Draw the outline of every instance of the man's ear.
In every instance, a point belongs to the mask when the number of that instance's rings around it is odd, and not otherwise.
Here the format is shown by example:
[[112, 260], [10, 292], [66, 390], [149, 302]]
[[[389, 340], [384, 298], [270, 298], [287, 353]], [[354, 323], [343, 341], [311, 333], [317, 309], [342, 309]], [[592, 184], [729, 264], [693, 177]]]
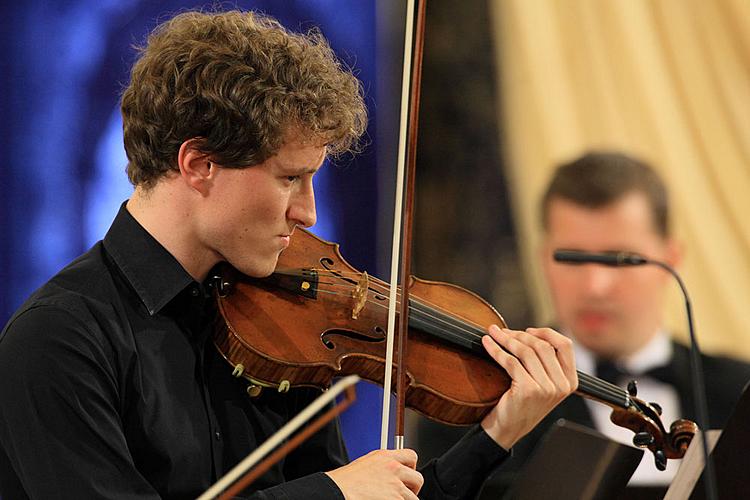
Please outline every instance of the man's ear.
[[200, 149], [201, 140], [197, 138], [192, 138], [182, 143], [178, 152], [177, 160], [179, 169], [180, 176], [187, 185], [201, 194], [205, 196], [210, 186], [213, 165], [208, 154], [207, 154]]
[[668, 264], [674, 268], [679, 268], [683, 260], [684, 252], [682, 243], [673, 237], [671, 237], [666, 240], [666, 253], [665, 257]]

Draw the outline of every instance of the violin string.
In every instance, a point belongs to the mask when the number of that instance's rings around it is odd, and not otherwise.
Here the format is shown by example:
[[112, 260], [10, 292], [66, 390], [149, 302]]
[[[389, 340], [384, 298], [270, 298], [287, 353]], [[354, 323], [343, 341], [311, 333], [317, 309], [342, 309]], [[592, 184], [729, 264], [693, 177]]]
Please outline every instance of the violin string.
[[[428, 301], [412, 297], [410, 310], [418, 312], [422, 317], [431, 319], [434, 326], [440, 327], [444, 334], [456, 340], [468, 340], [472, 346], [481, 345], [481, 337], [485, 335], [484, 329], [473, 323], [461, 318], [452, 317], [459, 323], [455, 324], [433, 314], [428, 310], [431, 308], [444, 314], [449, 318], [451, 315]], [[578, 371], [580, 389], [590, 392], [605, 399], [609, 396], [619, 403], [627, 406], [629, 399], [627, 392], [615, 385], [586, 373]], [[379, 292], [372, 289], [368, 290], [366, 302], [382, 309], [387, 309], [387, 304], [370, 298], [371, 292], [380, 294], [387, 301], [387, 287], [376, 278], [372, 278], [372, 285], [382, 288], [384, 292]], [[362, 274], [334, 272], [328, 270], [318, 269], [318, 274], [322, 272], [330, 277], [342, 278], [351, 276], [359, 278]], [[325, 285], [347, 289], [347, 292], [354, 289], [355, 285], [351, 283], [319, 282], [318, 285]], [[318, 286], [317, 291], [325, 293], [343, 296], [351, 294], [337, 291], [329, 291]], [[283, 273], [292, 275], [295, 273]]]
[[616, 385], [584, 372], [578, 371], [579, 381], [579, 388], [586, 392], [602, 397], [604, 399], [609, 399], [605, 396], [614, 396], [616, 402], [626, 408], [630, 405], [630, 395], [624, 390]]
[[[627, 393], [619, 387], [585, 373], [578, 371], [579, 379], [579, 388], [585, 393], [591, 394], [627, 408], [629, 399]], [[420, 311], [425, 315], [444, 324], [443, 332], [446, 336], [458, 341], [467, 339], [455, 330], [462, 331], [470, 337], [478, 337], [474, 333], [445, 322], [442, 318], [436, 317], [428, 312]], [[350, 296], [350, 294], [337, 291], [331, 291], [318, 287], [317, 292], [341, 296]], [[371, 299], [367, 299], [367, 302], [374, 306], [384, 309], [388, 307], [385, 304], [379, 303]], [[337, 283], [319, 282], [319, 284], [326, 284], [336, 287], [352, 288], [350, 285]], [[470, 338], [469, 342], [475, 346], [481, 343]], [[420, 310], [412, 306], [416, 312]]]
[[[458, 327], [470, 337], [481, 339], [482, 336], [486, 334], [484, 328], [476, 324], [465, 319], [456, 317], [455, 319], [463, 324], [466, 328]], [[439, 306], [435, 304], [420, 298], [414, 298], [410, 301], [416, 305], [431, 308], [442, 313], [446, 316], [451, 317], [452, 315]], [[387, 302], [388, 291], [389, 287], [376, 278], [370, 277], [373, 281], [369, 284], [376, 287], [380, 287], [383, 291], [377, 291]], [[425, 314], [426, 316], [446, 324], [447, 322], [429, 313], [412, 306], [410, 310], [417, 310]], [[319, 272], [323, 271], [330, 276], [339, 277], [348, 277], [343, 273], [333, 272], [326, 270], [315, 270]], [[348, 288], [353, 288], [354, 284], [348, 283], [335, 284], [328, 282], [324, 282], [333, 286], [340, 286]], [[397, 298], [401, 296], [400, 292], [397, 289]], [[348, 274], [358, 277], [360, 276], [353, 273]], [[382, 306], [387, 308], [387, 304]], [[397, 305], [401, 302], [397, 301]]]
[[[614, 399], [615, 403], [627, 406], [628, 396], [626, 392], [619, 387], [597, 378], [579, 371], [580, 388], [585, 392], [590, 392], [597, 396], [610, 400]], [[412, 306], [413, 310], [418, 311], [425, 316], [431, 318], [434, 322], [438, 322], [443, 326], [442, 331], [453, 339], [462, 340], [468, 339], [471, 345], [477, 345], [482, 342], [475, 340], [484, 335], [484, 330], [477, 325], [473, 326], [479, 334], [461, 326], [462, 323], [471, 327], [467, 321], [459, 320], [459, 325], [452, 324], [419, 307], [419, 299], [411, 299], [416, 303]], [[319, 282], [319, 285], [325, 284], [334, 287], [341, 287], [351, 291], [355, 286], [351, 283]], [[373, 290], [369, 290], [366, 301], [376, 307], [387, 308], [385, 304], [379, 303], [369, 298]], [[375, 292], [385, 297], [387, 288], [378, 283], [378, 279], [373, 279], [373, 284], [385, 290], [381, 292]], [[325, 272], [328, 276], [342, 278], [345, 273]], [[331, 292], [318, 287], [320, 291], [340, 295], [349, 295], [349, 293]], [[346, 273], [357, 278], [361, 276], [353, 273]], [[433, 308], [440, 310], [434, 304], [430, 304]]]
[[[430, 302], [420, 298], [411, 298], [413, 304], [409, 310], [415, 310], [436, 321], [438, 321], [445, 325], [451, 325], [446, 321], [426, 311], [424, 308], [431, 308], [436, 311], [443, 313], [447, 317], [451, 317], [452, 315], [440, 307]], [[460, 326], [453, 325], [459, 329], [471, 338], [481, 339], [482, 336], [486, 334], [484, 328], [476, 324], [465, 319], [453, 316]], [[386, 304], [380, 304], [371, 300], [368, 293], [367, 303], [372, 303], [380, 307], [387, 308], [387, 288], [380, 284], [377, 279], [374, 279], [372, 284], [380, 287], [384, 289], [382, 292], [370, 290], [380, 294], [386, 302]], [[348, 283], [319, 282], [318, 284], [325, 284], [336, 287], [342, 287], [348, 289], [354, 289], [355, 285]], [[397, 299], [401, 296], [397, 289]], [[401, 301], [397, 301], [398, 306]], [[481, 340], [476, 342], [480, 344]]]
[[[430, 318], [435, 323], [439, 323], [443, 326], [442, 330], [446, 336], [449, 336], [458, 341], [463, 340], [468, 340], [472, 345], [476, 346], [481, 345], [481, 341], [474, 340], [478, 338], [481, 339], [481, 335], [456, 325], [449, 323], [444, 319], [433, 315], [412, 305], [410, 309], [423, 315], [421, 317]], [[383, 309], [387, 309], [387, 304], [381, 303], [372, 299], [366, 299], [366, 302], [374, 307]], [[350, 295], [336, 291], [325, 290], [318, 287], [317, 291], [321, 293], [325, 293], [342, 296], [348, 296]], [[463, 332], [465, 336], [461, 336], [459, 332]]]
[[[458, 325], [448, 322], [444, 318], [437, 317], [422, 309], [418, 306], [412, 305], [411, 310], [416, 312], [421, 315], [421, 318], [429, 318], [432, 322], [432, 326], [439, 328], [446, 339], [460, 345], [464, 341], [468, 341], [470, 345], [476, 347], [481, 346], [481, 340], [477, 340], [482, 336], [461, 327]], [[365, 300], [374, 307], [383, 309], [387, 309], [387, 304], [379, 303], [371, 299]], [[343, 296], [347, 296], [350, 294], [344, 294], [340, 292], [334, 291], [323, 290], [319, 288], [320, 293], [321, 292]], [[482, 331], [477, 327], [478, 331]]]
[[[420, 313], [424, 318], [428, 318], [441, 325], [450, 333], [450, 329], [459, 331], [465, 334], [467, 337], [454, 336], [454, 338], [471, 341], [473, 345], [480, 345], [482, 341], [473, 339], [479, 339], [486, 334], [484, 329], [479, 326], [464, 319], [455, 318], [456, 324], [448, 322], [447, 320], [431, 313], [427, 308], [431, 307], [450, 317], [450, 314], [444, 312], [437, 307], [419, 299], [412, 298], [411, 303], [410, 310]], [[370, 298], [368, 293], [367, 303], [380, 308], [387, 309], [387, 303], [381, 303]], [[350, 284], [334, 284], [326, 282], [319, 282], [319, 284], [326, 284], [334, 287], [353, 288]], [[334, 292], [328, 292], [348, 297], [349, 293]], [[322, 290], [318, 285], [318, 290]], [[397, 300], [397, 305], [401, 302]]]
[[[473, 345], [481, 344], [481, 341], [475, 340], [481, 338], [484, 334], [484, 330], [476, 324], [472, 325], [475, 332], [471, 330], [471, 324], [465, 320], [457, 319], [458, 325], [452, 324], [419, 307], [421, 299], [411, 299], [415, 303], [411, 309], [417, 311], [443, 326], [442, 330], [449, 336], [458, 340], [467, 340]], [[628, 395], [624, 390], [614, 385], [585, 373], [578, 371], [581, 389], [603, 397], [610, 396], [619, 404], [627, 405]], [[333, 272], [326, 270], [318, 270], [318, 272], [333, 277], [341, 278], [350, 276], [359, 279], [361, 275], [354, 273], [347, 273]], [[335, 287], [342, 287], [350, 290], [354, 288], [353, 283], [342, 283], [320, 282], [318, 284], [325, 284]], [[378, 278], [372, 278], [372, 285], [379, 287], [384, 290], [378, 293], [385, 298], [388, 287], [379, 282]], [[366, 301], [376, 307], [387, 308], [386, 304], [380, 303], [369, 298], [373, 290], [369, 290]], [[422, 301], [425, 306], [438, 310], [442, 309], [426, 301]], [[339, 292], [326, 292], [341, 295], [346, 295]], [[470, 328], [463, 328], [462, 324]]]
[[[589, 393], [607, 400], [610, 400], [622, 405], [627, 406], [628, 396], [626, 392], [615, 385], [585, 373], [578, 371], [580, 387], [585, 393]], [[481, 337], [471, 332], [447, 323], [442, 319], [433, 315], [428, 312], [421, 311], [422, 313], [443, 324], [447, 328], [444, 328], [445, 335], [457, 340], [464, 340], [467, 338], [454, 331], [457, 329], [465, 333], [470, 337]], [[317, 292], [343, 296], [350, 296], [341, 292], [328, 290], [318, 287]], [[368, 298], [367, 302], [375, 307], [386, 309], [387, 305]], [[319, 282], [319, 285], [324, 284], [338, 287], [351, 288], [351, 285], [337, 283]], [[469, 339], [472, 345], [480, 345], [481, 341], [477, 342], [472, 338]], [[420, 311], [417, 307], [415, 310]]]

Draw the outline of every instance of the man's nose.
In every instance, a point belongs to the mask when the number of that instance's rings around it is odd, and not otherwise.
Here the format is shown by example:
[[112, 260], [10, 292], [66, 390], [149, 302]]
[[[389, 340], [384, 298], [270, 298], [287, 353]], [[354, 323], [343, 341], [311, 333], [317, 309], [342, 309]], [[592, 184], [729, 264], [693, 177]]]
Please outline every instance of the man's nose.
[[305, 228], [313, 226], [316, 221], [316, 212], [314, 192], [311, 184], [309, 188], [302, 191], [295, 196], [289, 208], [288, 218], [297, 225]]
[[594, 264], [583, 264], [581, 267], [583, 284], [587, 292], [594, 296], [600, 296], [605, 295], [611, 291], [616, 284], [617, 277], [617, 273], [623, 271], [615, 268]]

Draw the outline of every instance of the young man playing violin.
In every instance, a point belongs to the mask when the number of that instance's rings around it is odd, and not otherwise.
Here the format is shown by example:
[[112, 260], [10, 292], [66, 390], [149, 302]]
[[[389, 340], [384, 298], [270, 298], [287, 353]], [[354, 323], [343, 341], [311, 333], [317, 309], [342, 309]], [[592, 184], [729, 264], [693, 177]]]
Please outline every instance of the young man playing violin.
[[[366, 116], [358, 80], [342, 68], [321, 36], [290, 34], [274, 20], [253, 13], [229, 12], [212, 14], [183, 13], [155, 29], [141, 53], [122, 98], [125, 146], [129, 160], [128, 175], [136, 190], [120, 210], [105, 238], [35, 292], [11, 319], [0, 337], [0, 490], [3, 500], [23, 498], [195, 498], [317, 396], [312, 389], [295, 388], [283, 395], [269, 390], [252, 399], [210, 342], [215, 308], [206, 279], [214, 265], [225, 261], [253, 278], [270, 275], [297, 226], [312, 227], [316, 218], [312, 179], [326, 157], [350, 149], [365, 129]], [[377, 450], [348, 464], [337, 422], [329, 424], [259, 479], [246, 492], [251, 498], [466, 498], [475, 495], [485, 477], [501, 463], [513, 445], [578, 385], [570, 340], [547, 328], [518, 332], [491, 327], [482, 342], [489, 353], [510, 375], [513, 383], [494, 408], [456, 447], [418, 472], [413, 450]]]

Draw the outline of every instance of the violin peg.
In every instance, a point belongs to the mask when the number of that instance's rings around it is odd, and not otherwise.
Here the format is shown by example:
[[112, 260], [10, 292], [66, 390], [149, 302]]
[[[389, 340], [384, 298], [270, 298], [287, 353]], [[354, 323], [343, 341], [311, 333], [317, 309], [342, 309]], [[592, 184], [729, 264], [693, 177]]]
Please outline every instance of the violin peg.
[[232, 375], [237, 378], [241, 377], [244, 372], [245, 368], [243, 364], [239, 363], [235, 365], [233, 370]]
[[644, 448], [650, 445], [655, 441], [653, 435], [648, 432], [643, 431], [635, 434], [633, 438], [633, 444], [637, 447]]
[[637, 384], [636, 380], [632, 380], [628, 383], [627, 387], [627, 391], [630, 396], [633, 397], [637, 396]]
[[661, 406], [657, 403], [653, 402], [650, 402], [649, 404], [660, 417], [662, 414], [662, 410]]
[[246, 391], [248, 395], [252, 398], [258, 397], [261, 393], [262, 391], [262, 387], [252, 384], [247, 387]]
[[665, 454], [663, 450], [656, 450], [654, 453], [655, 465], [658, 470], [663, 471], [666, 469], [667, 461]]

